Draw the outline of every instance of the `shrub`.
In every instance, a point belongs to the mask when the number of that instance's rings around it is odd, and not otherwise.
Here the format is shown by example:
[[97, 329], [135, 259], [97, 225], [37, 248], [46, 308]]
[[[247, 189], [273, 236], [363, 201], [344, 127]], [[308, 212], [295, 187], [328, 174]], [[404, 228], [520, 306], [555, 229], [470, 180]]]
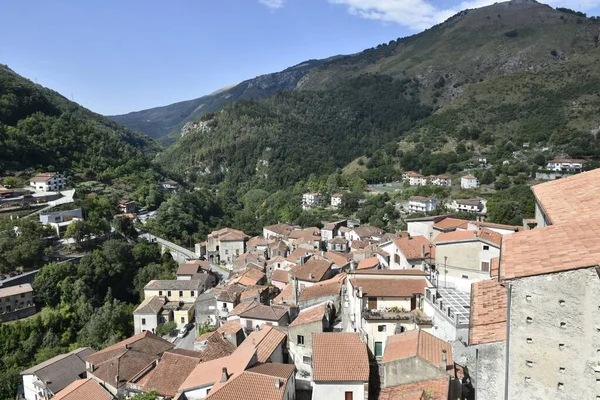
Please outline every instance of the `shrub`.
[[176, 324], [173, 320], [163, 324], [158, 325], [156, 329], [156, 334], [160, 336], [164, 336], [169, 334], [175, 330], [176, 328]]

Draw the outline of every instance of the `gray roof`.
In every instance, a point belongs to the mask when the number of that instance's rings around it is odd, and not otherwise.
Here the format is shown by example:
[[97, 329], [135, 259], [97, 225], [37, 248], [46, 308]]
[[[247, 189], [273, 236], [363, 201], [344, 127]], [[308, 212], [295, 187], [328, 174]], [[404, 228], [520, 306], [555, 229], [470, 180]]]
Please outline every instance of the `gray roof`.
[[153, 280], [148, 283], [144, 288], [146, 290], [173, 290], [171, 291], [180, 290], [199, 290], [200, 286], [205, 282], [208, 277], [206, 274], [206, 278], [202, 279], [184, 280]]
[[87, 347], [74, 350], [68, 353], [59, 355], [21, 372], [21, 375], [35, 374], [42, 382], [47, 382], [47, 388], [55, 394], [76, 380], [85, 375], [86, 369], [84, 359], [95, 352], [90, 348]]
[[138, 306], [134, 312], [134, 314], [158, 314], [166, 303], [166, 297], [152, 296], [147, 298]]

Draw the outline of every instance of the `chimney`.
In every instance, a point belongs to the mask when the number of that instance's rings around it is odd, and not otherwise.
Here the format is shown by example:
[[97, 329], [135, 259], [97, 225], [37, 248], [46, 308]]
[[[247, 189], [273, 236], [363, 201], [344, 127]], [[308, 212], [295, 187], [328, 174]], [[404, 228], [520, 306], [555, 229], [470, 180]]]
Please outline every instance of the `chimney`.
[[224, 366], [222, 369], [222, 374], [220, 382], [223, 383], [227, 381], [229, 377], [226, 366], [225, 368]]
[[442, 355], [441, 366], [440, 366], [445, 372], [447, 368], [447, 357], [446, 350], [444, 349], [442, 349]]
[[423, 243], [421, 250], [421, 257], [424, 258], [425, 258], [425, 246]]
[[358, 297], [362, 298], [363, 296], [363, 289], [362, 287], [358, 287]]
[[277, 378], [275, 382], [275, 387], [276, 389], [280, 389], [282, 385], [281, 379]]
[[309, 279], [314, 279], [314, 275], [311, 273], [309, 273]]
[[124, 347], [127, 351], [128, 350], [132, 348], [131, 347], [129, 344], [125, 344]]

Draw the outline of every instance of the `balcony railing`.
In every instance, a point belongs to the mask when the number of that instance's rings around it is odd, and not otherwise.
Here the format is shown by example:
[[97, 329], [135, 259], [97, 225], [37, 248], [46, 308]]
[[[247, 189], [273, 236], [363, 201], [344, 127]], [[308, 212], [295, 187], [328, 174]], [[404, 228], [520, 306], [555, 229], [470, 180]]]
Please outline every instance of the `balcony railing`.
[[437, 298], [437, 294], [429, 288], [425, 288], [425, 300], [445, 318], [457, 328], [468, 327], [469, 323], [469, 317], [455, 313], [452, 309], [447, 306], [443, 298]]
[[388, 308], [384, 309], [363, 310], [362, 318], [366, 320], [390, 320], [411, 322], [419, 324], [429, 324], [433, 321], [420, 310], [407, 311], [403, 309]]

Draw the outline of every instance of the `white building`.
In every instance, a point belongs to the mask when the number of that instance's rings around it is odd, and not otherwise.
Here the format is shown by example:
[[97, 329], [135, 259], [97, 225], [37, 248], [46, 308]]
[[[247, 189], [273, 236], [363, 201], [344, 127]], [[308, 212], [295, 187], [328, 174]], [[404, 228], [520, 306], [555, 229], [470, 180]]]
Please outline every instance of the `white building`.
[[54, 172], [47, 172], [38, 174], [30, 179], [30, 187], [36, 191], [51, 192], [60, 190], [64, 188], [66, 184], [66, 179], [62, 174]]
[[309, 210], [313, 207], [317, 206], [321, 203], [322, 199], [322, 197], [320, 193], [316, 192], [309, 192], [311, 193], [307, 193], [303, 194], [302, 205], [303, 209], [305, 210]]
[[408, 269], [413, 269], [428, 270], [427, 266], [435, 260], [435, 256], [429, 252], [434, 252], [435, 248], [425, 236], [414, 236], [403, 233], [401, 237], [391, 240], [388, 242], [380, 245], [380, 249], [386, 252], [390, 255], [389, 264], [389, 270]]
[[249, 238], [249, 236], [242, 231], [229, 228], [224, 228], [220, 230], [211, 232], [207, 238], [207, 253], [209, 262], [216, 263], [223, 263], [230, 266], [235, 259], [246, 251], [246, 243]]
[[407, 171], [409, 172], [405, 172], [402, 176], [404, 181], [408, 181], [410, 186], [423, 186], [427, 185], [428, 181], [426, 177], [416, 172], [412, 171]]
[[173, 320], [173, 310], [164, 310], [163, 307], [168, 300], [164, 297], [152, 296], [146, 298], [136, 309], [134, 312], [134, 334], [138, 334], [145, 331], [156, 333], [157, 326]]
[[554, 159], [549, 161], [546, 167], [547, 170], [559, 172], [582, 172], [586, 160], [574, 159]]
[[343, 199], [343, 195], [341, 194], [333, 194], [331, 197], [331, 206], [334, 208], [338, 208], [342, 206]]
[[484, 209], [484, 205], [481, 200], [477, 199], [455, 199], [450, 207], [458, 212], [479, 213]]
[[430, 198], [419, 196], [413, 196], [409, 199], [408, 208], [410, 212], [418, 212], [429, 213], [436, 209], [436, 201], [434, 198]]
[[442, 174], [444, 175], [439, 175], [434, 177], [431, 181], [432, 184], [438, 186], [451, 186], [452, 182], [451, 177], [450, 175]]
[[466, 189], [473, 189], [478, 188], [480, 184], [478, 180], [475, 176], [471, 175], [468, 175], [461, 177], [461, 188]]

